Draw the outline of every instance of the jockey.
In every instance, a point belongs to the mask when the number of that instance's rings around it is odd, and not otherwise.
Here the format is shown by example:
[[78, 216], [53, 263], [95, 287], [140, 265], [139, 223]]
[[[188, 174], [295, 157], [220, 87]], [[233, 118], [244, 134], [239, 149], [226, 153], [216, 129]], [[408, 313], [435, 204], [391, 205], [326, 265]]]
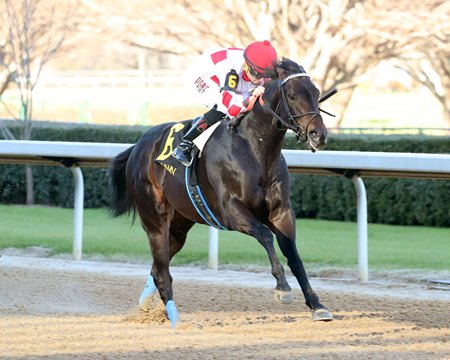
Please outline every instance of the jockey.
[[191, 151], [194, 145], [193, 140], [199, 136], [202, 132], [225, 117], [232, 119], [236, 118], [239, 114], [251, 109], [257, 97], [263, 94], [266, 85], [270, 79], [270, 73], [276, 70], [277, 54], [269, 40], [253, 42], [247, 46], [245, 50], [236, 48], [223, 48], [205, 52], [200, 58], [191, 83], [204, 103], [210, 110], [193, 121], [193, 125], [184, 136], [181, 142], [172, 154], [179, 162], [188, 167], [192, 164]]

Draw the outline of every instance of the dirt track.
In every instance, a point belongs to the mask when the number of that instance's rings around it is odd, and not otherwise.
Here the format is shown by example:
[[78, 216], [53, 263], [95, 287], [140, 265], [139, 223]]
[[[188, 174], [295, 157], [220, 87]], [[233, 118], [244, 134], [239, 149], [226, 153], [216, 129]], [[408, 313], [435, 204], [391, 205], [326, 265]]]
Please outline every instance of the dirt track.
[[[181, 277], [182, 268], [174, 278], [176, 301], [182, 322], [174, 331], [157, 313], [144, 313], [137, 310], [136, 301], [145, 282], [145, 272], [135, 271], [125, 264], [116, 264], [104, 269], [99, 264], [93, 263], [85, 269], [75, 266], [69, 261], [55, 260], [52, 266], [17, 261], [12, 257], [0, 257], [0, 359], [196, 359], [407, 359], [450, 359], [450, 292], [443, 290], [421, 290], [428, 293], [414, 299], [404, 299], [400, 296], [375, 296], [376, 292], [387, 294], [386, 287], [365, 287], [357, 285], [317, 283], [315, 287], [323, 302], [333, 311], [335, 321], [327, 323], [314, 323], [296, 284], [291, 281], [296, 299], [292, 305], [278, 305], [272, 299], [271, 289], [263, 283], [246, 289], [236, 280], [237, 286], [216, 282], [211, 277], [196, 281], [195, 270]], [[239, 274], [249, 282], [254, 278], [263, 278], [266, 274]]]

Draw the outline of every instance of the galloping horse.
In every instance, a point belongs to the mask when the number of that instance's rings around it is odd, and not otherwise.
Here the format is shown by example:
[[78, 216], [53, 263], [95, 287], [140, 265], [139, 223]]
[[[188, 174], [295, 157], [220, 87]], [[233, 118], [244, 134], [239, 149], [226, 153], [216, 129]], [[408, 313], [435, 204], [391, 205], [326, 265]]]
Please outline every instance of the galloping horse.
[[[303, 264], [296, 247], [295, 218], [290, 202], [289, 174], [286, 162], [281, 153], [283, 139], [288, 129], [293, 131], [313, 152], [325, 148], [327, 132], [321, 116], [319, 106], [319, 91], [303, 68], [291, 60], [285, 58], [280, 60], [263, 95], [233, 131], [224, 123], [220, 123], [206, 144], [203, 152], [197, 163], [198, 182], [207, 203], [217, 222], [229, 230], [235, 230], [256, 238], [266, 251], [270, 260], [272, 273], [276, 280], [275, 299], [281, 303], [292, 303], [293, 297], [284, 270], [276, 254], [273, 242], [274, 233], [278, 244], [301, 288], [308, 307], [312, 309], [314, 320], [333, 320], [332, 315], [320, 301], [310, 285]], [[170, 261], [183, 247], [188, 232], [195, 223], [206, 223], [196, 210], [186, 190], [184, 168], [163, 166], [155, 160], [161, 156], [161, 149], [169, 147], [168, 155], [173, 145], [173, 133], [184, 127], [189, 128], [191, 121], [163, 124], [149, 129], [134, 146], [117, 155], [111, 162], [110, 173], [113, 196], [111, 207], [112, 215], [119, 216], [125, 213], [138, 213], [141, 224], [148, 237], [153, 257], [153, 265], [139, 302], [144, 302], [158, 290], [173, 328], [179, 319], [173, 298], [172, 279], [169, 270]]]

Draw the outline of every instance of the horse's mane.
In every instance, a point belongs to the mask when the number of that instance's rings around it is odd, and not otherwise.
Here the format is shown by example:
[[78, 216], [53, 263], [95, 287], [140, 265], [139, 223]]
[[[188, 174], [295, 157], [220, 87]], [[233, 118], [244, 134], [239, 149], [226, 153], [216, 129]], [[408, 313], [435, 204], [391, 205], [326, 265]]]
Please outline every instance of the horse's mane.
[[[279, 72], [280, 69], [284, 71], [287, 75], [298, 73], [305, 73], [304, 68], [294, 61], [288, 58], [284, 57], [279, 61], [277, 62], [276, 66], [276, 70], [272, 71], [265, 76], [272, 79], [266, 87], [266, 93], [271, 94], [278, 88], [279, 82], [276, 81], [280, 79]], [[271, 95], [267, 95], [267, 98], [271, 98]]]
[[287, 74], [302, 73], [306, 73], [305, 69], [297, 63], [289, 58], [283, 57], [282, 59], [277, 62], [275, 66], [275, 70], [270, 71], [265, 73], [265, 77], [272, 79], [272, 81], [275, 80], [279, 79], [279, 69], [284, 70]]
[[291, 74], [294, 73], [305, 73], [305, 72], [304, 68], [294, 61], [288, 58], [283, 57], [279, 62], [278, 61], [277, 67], [282, 69]]

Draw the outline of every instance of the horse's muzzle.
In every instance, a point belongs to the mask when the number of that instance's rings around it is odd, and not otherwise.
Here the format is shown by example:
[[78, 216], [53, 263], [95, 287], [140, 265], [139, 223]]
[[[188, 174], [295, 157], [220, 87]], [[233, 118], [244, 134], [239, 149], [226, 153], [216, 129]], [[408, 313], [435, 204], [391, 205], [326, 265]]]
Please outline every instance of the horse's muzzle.
[[311, 151], [313, 152], [324, 149], [325, 148], [327, 144], [326, 140], [327, 136], [327, 132], [326, 129], [314, 129], [310, 131], [309, 131], [307, 135], [307, 143]]

